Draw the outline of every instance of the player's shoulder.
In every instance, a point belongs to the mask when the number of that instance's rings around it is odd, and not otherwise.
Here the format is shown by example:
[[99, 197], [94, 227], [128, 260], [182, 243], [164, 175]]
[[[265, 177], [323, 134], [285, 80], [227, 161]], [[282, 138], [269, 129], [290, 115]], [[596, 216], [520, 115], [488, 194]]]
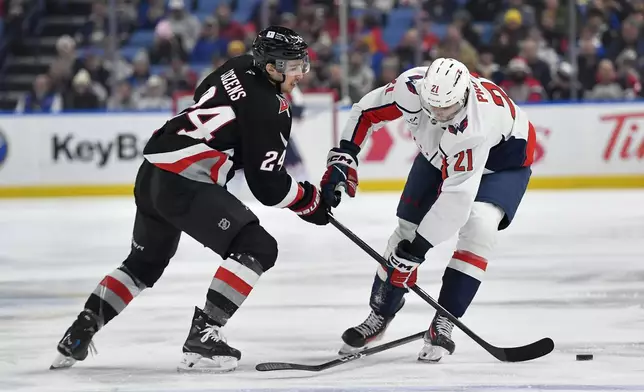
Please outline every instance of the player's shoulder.
[[223, 94], [233, 103], [247, 103], [244, 101], [255, 101], [259, 100], [266, 101], [266, 97], [274, 95], [275, 89], [254, 65], [252, 56], [248, 55], [243, 55], [230, 59], [206, 77], [196, 89], [194, 98], [197, 102], [207, 90], [214, 86], [219, 90], [217, 95]]
[[404, 112], [413, 113], [417, 113], [421, 111], [420, 101], [418, 95], [419, 88], [418, 84], [424, 77], [428, 67], [416, 67], [402, 73], [395, 81], [393, 93], [394, 100], [397, 106]]

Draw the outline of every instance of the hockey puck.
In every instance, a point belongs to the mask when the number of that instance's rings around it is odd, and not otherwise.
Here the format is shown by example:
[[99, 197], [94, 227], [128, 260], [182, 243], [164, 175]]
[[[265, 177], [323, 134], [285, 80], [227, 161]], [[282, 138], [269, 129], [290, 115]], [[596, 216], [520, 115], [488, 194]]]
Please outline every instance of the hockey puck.
[[593, 355], [591, 354], [577, 354], [576, 356], [576, 360], [579, 361], [588, 361], [593, 360]]

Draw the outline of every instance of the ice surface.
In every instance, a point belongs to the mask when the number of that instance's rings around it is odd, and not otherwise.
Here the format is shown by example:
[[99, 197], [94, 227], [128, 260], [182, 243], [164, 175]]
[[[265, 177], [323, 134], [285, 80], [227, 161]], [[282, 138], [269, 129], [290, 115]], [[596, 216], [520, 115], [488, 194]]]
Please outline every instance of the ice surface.
[[[130, 198], [102, 199], [0, 200], [0, 391], [170, 391], [197, 392], [229, 390], [342, 391], [644, 391], [644, 191], [606, 191], [598, 192], [529, 192], [512, 226], [500, 235], [499, 245], [478, 295], [463, 321], [491, 343], [504, 346], [522, 345], [549, 335], [556, 341], [555, 353], [536, 361], [514, 364], [498, 362], [459, 331], [455, 332], [456, 354], [433, 366], [416, 362], [420, 341], [320, 373], [289, 371], [262, 373], [253, 370], [256, 363], [267, 361], [318, 363], [335, 358], [343, 329], [362, 321], [368, 313], [367, 301], [376, 264], [331, 226], [321, 228], [306, 224], [289, 212], [250, 205], [280, 244], [280, 257], [275, 268], [263, 276], [245, 304], [225, 328], [229, 342], [244, 353], [237, 371], [227, 374], [177, 374], [176, 369], [195, 305], [203, 306], [205, 292], [221, 259], [185, 235], [178, 253], [156, 286], [146, 291], [94, 338], [99, 354], [65, 371], [49, 371], [56, 344], [100, 279], [119, 265], [128, 253], [134, 208]], [[345, 201], [335, 214], [338, 219], [381, 252], [395, 224], [396, 194], [360, 194], [357, 199]], [[407, 305], [392, 324], [385, 339], [393, 339], [423, 330], [432, 318], [433, 310], [410, 292]], [[442, 273], [454, 245], [454, 240], [433, 250], [420, 272], [419, 285], [436, 297]], [[595, 353], [594, 362], [575, 362], [575, 353]]]

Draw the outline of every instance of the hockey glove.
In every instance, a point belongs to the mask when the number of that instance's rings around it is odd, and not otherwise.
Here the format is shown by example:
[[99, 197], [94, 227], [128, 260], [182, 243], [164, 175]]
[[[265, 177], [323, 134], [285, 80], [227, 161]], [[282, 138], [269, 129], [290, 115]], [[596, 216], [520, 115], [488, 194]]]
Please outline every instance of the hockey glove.
[[386, 268], [387, 268], [388, 278], [392, 285], [402, 288], [407, 288], [412, 287], [416, 284], [417, 276], [417, 268], [425, 259], [413, 255], [408, 251], [411, 244], [409, 240], [401, 240], [395, 250], [389, 258]]
[[289, 208], [296, 213], [299, 217], [308, 222], [318, 225], [325, 225], [329, 223], [329, 217], [328, 212], [330, 208], [325, 201], [321, 199], [319, 190], [307, 181], [298, 183], [303, 190], [303, 196]]
[[327, 169], [323, 176], [321, 183], [322, 196], [330, 207], [337, 207], [341, 200], [341, 187], [351, 197], [355, 196], [358, 183], [357, 169], [358, 165], [357, 155], [360, 148], [350, 141], [342, 140], [339, 148], [332, 148], [327, 157]]

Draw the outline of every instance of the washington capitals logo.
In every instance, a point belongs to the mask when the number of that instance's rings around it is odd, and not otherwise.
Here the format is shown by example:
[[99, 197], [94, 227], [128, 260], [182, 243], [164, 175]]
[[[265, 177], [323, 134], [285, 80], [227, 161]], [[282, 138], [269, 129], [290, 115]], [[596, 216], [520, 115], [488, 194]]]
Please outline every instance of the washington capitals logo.
[[280, 102], [280, 106], [278, 114], [280, 114], [286, 111], [289, 116], [290, 116], [290, 113], [288, 113], [289, 105], [288, 101], [283, 97], [279, 95], [277, 95], [278, 98]]
[[456, 136], [460, 131], [462, 134], [467, 127], [468, 125], [468, 120], [467, 116], [459, 123], [461, 124], [453, 125], [448, 125], [448, 131]]
[[424, 77], [421, 75], [412, 75], [408, 77], [408, 81], [406, 83], [408, 90], [412, 93], [416, 95], [418, 95], [414, 82], [416, 80], [421, 79]]

